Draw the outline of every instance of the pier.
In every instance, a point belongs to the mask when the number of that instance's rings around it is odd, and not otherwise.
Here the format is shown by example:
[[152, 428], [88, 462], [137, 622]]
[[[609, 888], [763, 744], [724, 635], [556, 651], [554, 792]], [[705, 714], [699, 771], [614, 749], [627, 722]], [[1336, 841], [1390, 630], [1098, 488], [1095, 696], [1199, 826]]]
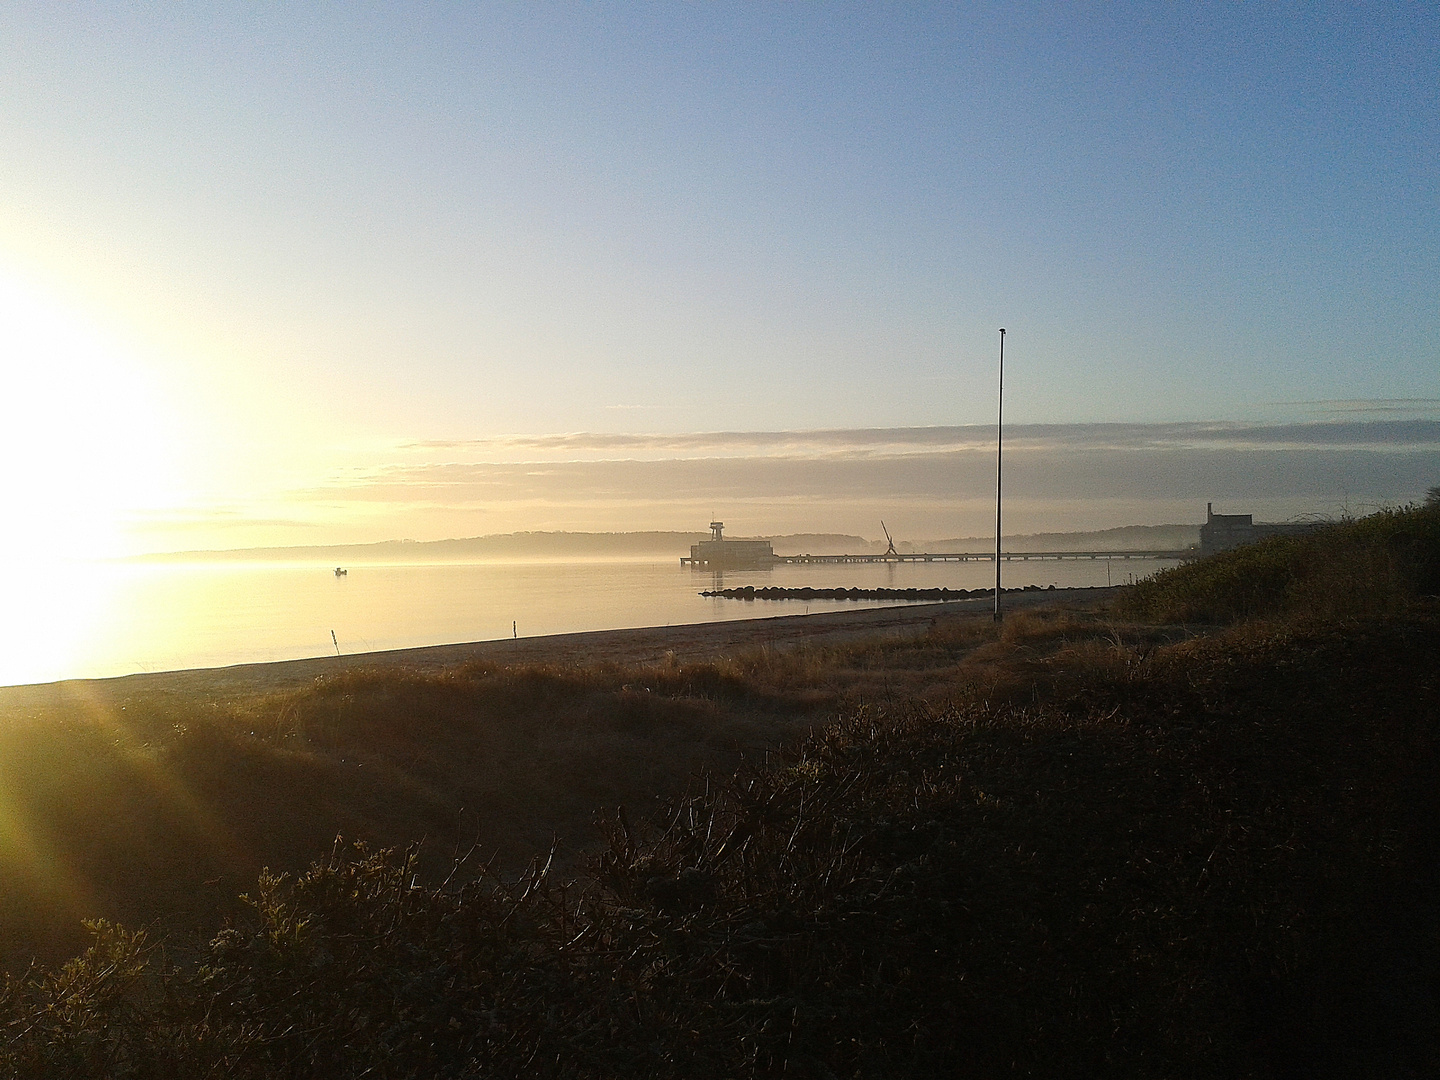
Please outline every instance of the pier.
[[[830, 554], [770, 555], [770, 565], [951, 562], [994, 562], [995, 552], [887, 553], [881, 554]], [[1174, 550], [1047, 551], [1043, 552], [1002, 552], [1000, 558], [1004, 561], [1126, 560], [1186, 561], [1200, 555], [1197, 549]], [[681, 565], [706, 566], [706, 560], [681, 556]]]

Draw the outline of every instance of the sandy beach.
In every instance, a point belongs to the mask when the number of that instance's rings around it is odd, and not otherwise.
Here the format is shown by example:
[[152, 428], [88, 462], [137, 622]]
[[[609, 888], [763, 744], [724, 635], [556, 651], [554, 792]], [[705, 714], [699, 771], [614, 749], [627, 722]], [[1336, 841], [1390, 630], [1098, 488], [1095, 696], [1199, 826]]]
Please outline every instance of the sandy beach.
[[[523, 664], [645, 664], [673, 656], [684, 661], [702, 661], [753, 648], [789, 649], [800, 645], [830, 645], [868, 637], [913, 635], [950, 621], [991, 617], [992, 598], [805, 614], [767, 614], [764, 601], [733, 601], [752, 604], [757, 616], [752, 619], [504, 639], [233, 666], [146, 673], [110, 678], [0, 687], [0, 716], [70, 700], [76, 695], [105, 698], [157, 693], [224, 699], [283, 691], [307, 685], [316, 679], [362, 668], [390, 667], [420, 672], [434, 672], [475, 661]], [[1116, 591], [1110, 587], [1009, 592], [1003, 597], [1005, 611], [1056, 605], [1091, 607], [1102, 605]]]

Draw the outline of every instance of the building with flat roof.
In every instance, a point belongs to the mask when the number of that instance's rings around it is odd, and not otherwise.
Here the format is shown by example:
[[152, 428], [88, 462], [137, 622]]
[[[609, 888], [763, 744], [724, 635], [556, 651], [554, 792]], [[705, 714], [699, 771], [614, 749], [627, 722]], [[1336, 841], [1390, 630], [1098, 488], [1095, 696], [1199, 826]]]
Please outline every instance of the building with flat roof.
[[687, 562], [694, 568], [716, 570], [765, 569], [772, 567], [776, 560], [770, 540], [728, 540], [723, 537], [723, 522], [713, 520], [710, 524], [711, 538], [691, 546], [691, 554]]
[[1204, 556], [1231, 549], [1275, 535], [1303, 535], [1324, 524], [1323, 522], [1274, 523], [1255, 523], [1251, 514], [1216, 514], [1213, 510], [1213, 503], [1207, 503], [1207, 516], [1205, 524], [1200, 527], [1200, 554]]

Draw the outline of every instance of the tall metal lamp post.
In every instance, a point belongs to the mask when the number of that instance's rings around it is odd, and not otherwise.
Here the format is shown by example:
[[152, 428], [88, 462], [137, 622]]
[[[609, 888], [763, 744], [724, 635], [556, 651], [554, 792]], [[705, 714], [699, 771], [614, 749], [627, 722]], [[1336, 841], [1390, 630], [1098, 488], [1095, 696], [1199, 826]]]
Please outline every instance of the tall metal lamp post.
[[995, 578], [993, 620], [997, 623], [1001, 621], [1001, 518], [1002, 502], [1001, 498], [1003, 473], [1002, 464], [1003, 434], [1003, 368], [1005, 329], [1000, 327], [999, 374], [997, 418], [997, 464]]

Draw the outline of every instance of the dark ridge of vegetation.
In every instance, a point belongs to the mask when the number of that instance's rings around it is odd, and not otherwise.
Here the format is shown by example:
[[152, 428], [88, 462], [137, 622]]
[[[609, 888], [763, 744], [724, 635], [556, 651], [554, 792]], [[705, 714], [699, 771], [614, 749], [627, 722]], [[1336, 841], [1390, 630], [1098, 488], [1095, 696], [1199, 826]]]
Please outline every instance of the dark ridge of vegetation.
[[647, 665], [470, 663], [447, 669], [420, 671], [383, 664], [322, 677], [299, 689], [226, 697], [128, 681], [74, 686], [0, 715], [0, 965], [14, 972], [34, 958], [57, 963], [86, 945], [81, 920], [98, 918], [130, 926], [163, 926], [171, 942], [191, 931], [211, 933], [265, 866], [297, 874], [327, 853], [337, 832], [382, 847], [404, 848], [423, 838], [423, 873], [444, 877], [453, 854], [478, 840], [500, 868], [515, 873], [558, 835], [566, 841], [556, 860], [568, 866], [594, 841], [595, 810], [624, 802], [636, 808], [683, 789], [697, 771], [731, 772], [747, 754], [760, 754], [861, 701], [940, 700], [998, 675], [1018, 636], [1094, 632], [1093, 617], [1066, 615], [1006, 623], [1005, 638], [975, 660], [976, 649], [996, 636], [988, 620], [956, 619], [920, 636], [791, 649], [757, 648], [714, 660], [684, 661], [669, 656]]
[[59, 960], [83, 944], [80, 919], [101, 917], [135, 926], [161, 919], [171, 927], [211, 931], [264, 866], [299, 871], [326, 852], [337, 832], [398, 848], [425, 837], [424, 870], [443, 876], [453, 853], [479, 838], [508, 870], [517, 870], [558, 834], [583, 843], [596, 808], [676, 792], [701, 768], [733, 769], [744, 756], [817, 723], [845, 689], [815, 684], [819, 666], [803, 658], [774, 656], [720, 663], [664, 664], [647, 669], [468, 665], [423, 675], [379, 666], [321, 678], [300, 690], [237, 700], [201, 700], [165, 694], [77, 699], [60, 709], [4, 718], [0, 732], [0, 960], [11, 969], [35, 956]]
[[1294, 629], [1255, 626], [1171, 645], [1098, 637], [1064, 617], [1016, 619], [990, 648], [993, 675], [947, 705], [854, 710], [767, 764], [709, 780], [640, 821], [621, 811], [605, 823], [606, 846], [575, 881], [538, 862], [516, 882], [462, 869], [448, 885], [422, 876], [418, 854], [338, 850], [298, 877], [263, 875], [247, 916], [212, 940], [197, 963], [168, 965], [142, 935], [98, 924], [92, 949], [63, 967], [8, 979], [0, 993], [0, 1071], [17, 1077], [920, 1076], [1229, 1077], [1426, 1076], [1440, 1056], [1440, 783], [1440, 697], [1434, 675], [1440, 627], [1425, 615]]
[[1227, 623], [1255, 617], [1333, 618], [1398, 612], [1418, 598], [1440, 594], [1440, 504], [1430, 503], [1425, 506], [1383, 511], [1360, 519], [1327, 526], [1301, 537], [1276, 536], [1159, 573], [1128, 590], [1115, 605], [1118, 615], [1164, 622]]

